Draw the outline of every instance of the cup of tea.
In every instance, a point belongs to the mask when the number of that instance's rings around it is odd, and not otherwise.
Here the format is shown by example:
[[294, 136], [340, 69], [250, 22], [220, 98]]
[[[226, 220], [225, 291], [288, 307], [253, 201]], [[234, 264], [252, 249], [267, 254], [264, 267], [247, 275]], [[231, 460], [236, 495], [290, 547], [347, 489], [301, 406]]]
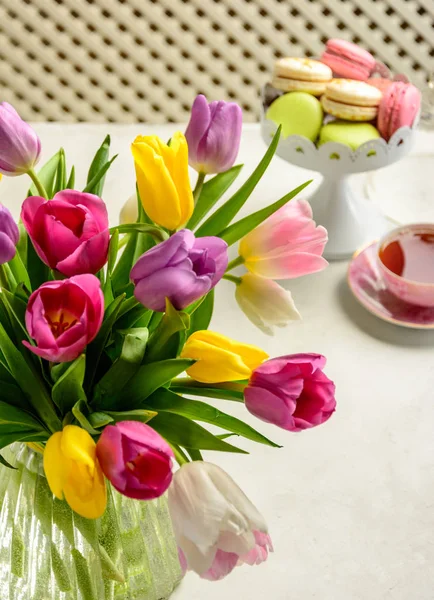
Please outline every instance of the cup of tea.
[[390, 292], [403, 301], [417, 306], [428, 307], [434, 307], [434, 224], [411, 224], [394, 229], [381, 239], [377, 249], [378, 265], [385, 284]]

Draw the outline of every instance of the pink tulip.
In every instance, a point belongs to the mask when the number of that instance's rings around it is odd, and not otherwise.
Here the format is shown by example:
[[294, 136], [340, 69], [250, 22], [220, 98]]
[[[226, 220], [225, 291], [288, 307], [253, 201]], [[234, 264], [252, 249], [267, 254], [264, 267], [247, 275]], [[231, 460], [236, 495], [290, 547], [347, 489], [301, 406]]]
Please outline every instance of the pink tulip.
[[106, 426], [97, 444], [97, 456], [104, 474], [118, 491], [128, 497], [143, 500], [158, 498], [166, 491], [172, 480], [172, 464], [173, 452], [165, 440], [149, 426], [143, 423], [134, 421], [124, 421], [116, 424]]
[[41, 143], [36, 133], [30, 125], [23, 121], [13, 107], [5, 101], [0, 104], [0, 173], [9, 176], [18, 176], [27, 172], [35, 166], [39, 159], [41, 150]]
[[36, 341], [37, 347], [26, 341], [22, 342], [29, 350], [51, 362], [69, 362], [78, 357], [97, 334], [101, 326], [104, 313], [104, 299], [98, 278], [90, 274], [74, 276], [61, 281], [52, 281], [45, 283], [32, 294], [29, 299], [25, 316], [26, 326], [30, 336]]
[[239, 248], [239, 254], [243, 259], [248, 270], [257, 275], [273, 279], [290, 279], [323, 270], [329, 263], [321, 256], [327, 241], [327, 231], [321, 226], [317, 226], [312, 219], [312, 211], [308, 202], [303, 200], [293, 200], [275, 213], [241, 240]]
[[28, 197], [23, 203], [21, 217], [25, 227], [41, 260], [49, 266], [67, 276], [89, 273], [95, 274], [104, 266], [107, 260], [109, 240], [108, 219], [106, 206], [102, 199], [95, 195], [72, 190], [65, 190], [56, 194], [53, 199], [47, 202], [41, 197], [36, 196]]
[[276, 425], [290, 431], [299, 431], [319, 425], [327, 421], [335, 410], [336, 405], [335, 396], [335, 385], [322, 371], [326, 361], [325, 356], [314, 354], [295, 354], [268, 360], [255, 369], [244, 392], [246, 408], [253, 414], [262, 420]]

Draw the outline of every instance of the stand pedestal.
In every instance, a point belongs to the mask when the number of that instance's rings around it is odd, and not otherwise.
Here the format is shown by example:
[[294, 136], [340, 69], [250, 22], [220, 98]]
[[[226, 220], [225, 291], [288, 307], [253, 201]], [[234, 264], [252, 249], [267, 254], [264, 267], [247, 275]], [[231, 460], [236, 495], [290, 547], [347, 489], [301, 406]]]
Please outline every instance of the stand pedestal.
[[357, 249], [367, 243], [381, 237], [392, 226], [374, 204], [354, 193], [349, 185], [347, 175], [333, 178], [326, 176], [318, 189], [309, 200], [316, 223], [325, 227], [328, 232], [329, 239], [324, 252], [324, 258], [334, 260], [345, 259], [351, 257]]

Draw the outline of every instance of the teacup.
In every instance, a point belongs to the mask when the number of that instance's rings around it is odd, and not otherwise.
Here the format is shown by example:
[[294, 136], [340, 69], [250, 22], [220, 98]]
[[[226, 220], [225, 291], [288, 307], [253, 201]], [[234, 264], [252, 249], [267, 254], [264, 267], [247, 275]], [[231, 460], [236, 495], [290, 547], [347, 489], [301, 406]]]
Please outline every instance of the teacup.
[[412, 224], [397, 228], [390, 232], [381, 239], [377, 248], [377, 262], [385, 284], [390, 292], [401, 300], [417, 306], [434, 307], [434, 224]]

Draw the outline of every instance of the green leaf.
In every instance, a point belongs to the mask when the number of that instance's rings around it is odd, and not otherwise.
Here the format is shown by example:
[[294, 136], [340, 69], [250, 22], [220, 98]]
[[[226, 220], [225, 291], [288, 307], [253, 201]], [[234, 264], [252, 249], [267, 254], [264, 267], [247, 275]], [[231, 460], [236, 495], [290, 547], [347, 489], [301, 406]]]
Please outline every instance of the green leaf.
[[214, 289], [212, 289], [204, 298], [203, 302], [199, 305], [197, 309], [190, 315], [190, 326], [188, 332], [188, 336], [197, 331], [203, 330], [207, 329], [210, 323], [212, 317], [214, 305]]
[[23, 223], [22, 224], [21, 219], [18, 224], [19, 232], [19, 240], [17, 246], [16, 245], [17, 252], [20, 256], [22, 262], [25, 265], [27, 261], [27, 247], [29, 238], [26, 230]]
[[202, 461], [203, 459], [202, 455], [200, 451], [196, 449], [186, 448], [186, 450], [193, 462], [194, 461]]
[[107, 415], [111, 417], [113, 421], [118, 422], [128, 420], [139, 421], [143, 423], [146, 423], [155, 417], [158, 414], [154, 411], [152, 411], [141, 409], [135, 409], [137, 410], [119, 411], [107, 411]]
[[79, 400], [72, 408], [72, 413], [77, 420], [80, 424], [82, 428], [92, 435], [99, 435], [100, 432], [93, 428], [88, 418], [90, 412], [86, 402], [83, 400]]
[[66, 189], [66, 166], [65, 153], [63, 147], [59, 151], [59, 160], [57, 169], [56, 174], [55, 183], [53, 187], [52, 194], [54, 195], [58, 192]]
[[140, 408], [144, 401], [155, 391], [169, 382], [175, 377], [184, 371], [196, 361], [190, 359], [169, 359], [153, 363], [149, 363], [140, 367], [136, 373], [130, 380], [128, 387], [128, 405], [130, 409]]
[[[137, 326], [142, 327], [148, 327], [151, 318], [153, 314], [153, 311], [147, 309], [137, 302], [134, 297], [126, 299], [119, 312], [120, 317], [119, 315], [116, 325], [117, 329], [130, 329]], [[129, 301], [131, 308], [126, 312], [122, 314], [122, 310]]]
[[309, 180], [296, 188], [279, 200], [269, 206], [254, 213], [240, 220], [218, 233], [218, 236], [227, 242], [229, 246], [235, 243], [259, 225], [299, 193], [313, 181]]
[[187, 331], [190, 326], [190, 316], [186, 313], [175, 309], [168, 299], [166, 299], [166, 310], [157, 328], [153, 332], [149, 342], [147, 353], [145, 358], [146, 362], [154, 362], [166, 358], [174, 358], [178, 355], [180, 346], [183, 347], [185, 340], [185, 335], [181, 337], [179, 334]]
[[105, 311], [105, 317], [99, 332], [94, 340], [87, 348], [87, 363], [88, 367], [86, 371], [85, 382], [85, 389], [90, 390], [92, 386], [93, 382], [100, 359], [112, 331], [113, 326], [117, 318], [121, 305], [124, 300], [124, 296], [121, 295], [117, 297]]
[[274, 447], [280, 447], [271, 441], [244, 422], [213, 407], [201, 401], [188, 399], [163, 389], [157, 391], [150, 397], [146, 401], [146, 407], [159, 413], [163, 411], [173, 413], [195, 421], [198, 420], [221, 428], [244, 437], [253, 441]]
[[22, 260], [19, 252], [17, 251], [13, 259], [8, 263], [14, 276], [17, 283], [18, 284], [22, 283], [29, 290], [31, 290], [31, 285], [29, 275], [25, 266]]
[[97, 177], [100, 172], [108, 162], [109, 158], [110, 146], [111, 140], [109, 135], [107, 135], [99, 149], [97, 151], [93, 159], [88, 172], [87, 180], [87, 184], [92, 186], [90, 190], [84, 190], [86, 191], [90, 191], [96, 195], [101, 196], [104, 185], [105, 177], [105, 171], [98, 181]]
[[70, 364], [68, 368], [57, 380], [52, 389], [52, 397], [54, 402], [60, 410], [62, 416], [66, 415], [79, 400], [86, 400], [86, 395], [83, 389], [83, 384], [86, 366], [86, 356], [82, 354]]
[[129, 331], [125, 336], [120, 356], [113, 364], [94, 388], [93, 400], [92, 404], [99, 409], [103, 410], [120, 406], [125, 405], [125, 397], [129, 395], [129, 389], [126, 393], [122, 393], [122, 391], [139, 368], [144, 356], [149, 333], [147, 328], [137, 328]]
[[112, 284], [115, 294], [119, 293], [121, 288], [129, 283], [131, 270], [134, 263], [134, 258], [137, 245], [138, 233], [135, 231], [128, 234], [129, 238], [125, 248], [112, 274]]
[[[108, 274], [111, 275], [115, 266], [117, 258], [119, 243], [119, 232], [116, 230], [112, 235], [110, 241], [108, 256]], [[109, 279], [109, 277], [106, 278]]]
[[29, 239], [27, 246], [27, 260], [26, 258], [27, 270], [30, 278], [31, 284], [31, 290], [36, 290], [43, 283], [49, 280], [49, 267], [40, 259], [35, 250], [32, 242]]
[[168, 442], [187, 448], [202, 450], [211, 450], [247, 454], [247, 452], [236, 447], [218, 438], [207, 430], [193, 421], [180, 415], [167, 412], [161, 412], [152, 419], [152, 428], [165, 438]]
[[104, 183], [105, 179], [105, 175], [109, 168], [118, 155], [114, 155], [109, 161], [104, 164], [94, 176], [87, 184], [83, 190], [83, 192], [92, 193], [101, 196], [102, 190]]
[[[54, 187], [58, 166], [60, 160], [61, 150], [59, 150], [56, 154], [52, 156], [49, 160], [37, 173], [39, 179], [47, 192], [49, 198], [52, 198], [54, 194], [53, 193]], [[27, 196], [39, 196], [39, 193], [34, 184], [33, 183], [28, 191]]]
[[187, 229], [193, 230], [229, 188], [238, 176], [243, 166], [244, 165], [236, 165], [227, 171], [216, 175], [205, 183], [204, 183], [192, 215], [186, 226]]
[[68, 180], [66, 184], [66, 188], [64, 189], [74, 189], [75, 183], [75, 168], [76, 167], [72, 166], [70, 174]]
[[171, 390], [179, 394], [185, 394], [193, 396], [205, 397], [240, 402], [244, 402], [244, 395], [242, 391], [213, 387], [200, 386], [176, 385], [176, 379], [171, 386]]
[[28, 399], [35, 412], [44, 424], [53, 432], [60, 430], [60, 422], [56, 414], [54, 407], [43, 382], [28, 363], [20, 352], [15, 346], [7, 334], [3, 325], [0, 321], [0, 346], [8, 369]]
[[93, 428], [98, 429], [102, 428], [114, 422], [114, 419], [107, 414], [102, 412], [93, 412], [89, 414], [88, 419], [89, 422]]
[[223, 230], [233, 219], [245, 203], [253, 191], [263, 175], [276, 151], [281, 131], [281, 126], [279, 126], [270, 145], [261, 161], [252, 174], [236, 193], [211, 215], [197, 231], [195, 236], [200, 237], [214, 235]]
[[25, 302], [15, 294], [3, 288], [0, 301], [4, 303], [9, 314], [10, 319], [15, 331], [18, 344], [24, 337], [29, 340], [31, 339], [28, 334], [25, 324], [25, 314], [27, 306]]
[[[10, 405], [18, 407], [26, 410], [30, 410], [30, 406], [26, 397], [18, 386], [13, 383], [9, 381], [0, 380], [0, 399]], [[3, 367], [0, 367], [0, 376], [3, 376]]]
[[109, 230], [112, 235], [116, 232], [122, 234], [136, 232], [141, 234], [145, 234], [149, 235], [155, 239], [157, 243], [169, 239], [169, 235], [161, 228], [156, 225], [145, 223], [129, 223], [127, 224], [117, 225], [113, 227]]
[[12, 406], [6, 402], [0, 401], [0, 426], [6, 425], [13, 431], [21, 429], [30, 430], [37, 432], [45, 431], [43, 425], [29, 413], [17, 407]]

